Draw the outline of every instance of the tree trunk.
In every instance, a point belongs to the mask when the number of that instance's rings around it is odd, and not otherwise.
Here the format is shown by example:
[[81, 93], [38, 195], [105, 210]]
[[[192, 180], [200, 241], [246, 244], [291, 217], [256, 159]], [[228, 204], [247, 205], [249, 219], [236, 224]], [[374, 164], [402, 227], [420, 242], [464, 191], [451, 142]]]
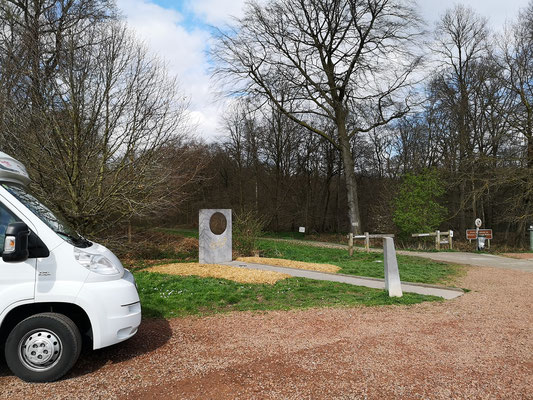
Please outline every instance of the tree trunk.
[[343, 115], [337, 118], [337, 124], [339, 136], [339, 140], [341, 149], [341, 154], [346, 180], [347, 197], [349, 213], [350, 227], [350, 233], [359, 234], [362, 232], [357, 191], [357, 185], [354, 167], [354, 161], [348, 136], [346, 130], [345, 119]]

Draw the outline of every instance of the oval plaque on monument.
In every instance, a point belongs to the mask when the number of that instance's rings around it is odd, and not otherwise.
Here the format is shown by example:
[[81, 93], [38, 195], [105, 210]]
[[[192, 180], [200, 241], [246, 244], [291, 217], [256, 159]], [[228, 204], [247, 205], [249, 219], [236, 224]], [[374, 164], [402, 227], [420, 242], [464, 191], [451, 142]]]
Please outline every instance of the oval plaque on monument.
[[216, 212], [211, 216], [210, 220], [210, 224], [209, 222], [211, 232], [216, 235], [220, 235], [224, 233], [226, 229], [227, 225], [227, 220], [225, 216], [221, 213], [220, 212]]

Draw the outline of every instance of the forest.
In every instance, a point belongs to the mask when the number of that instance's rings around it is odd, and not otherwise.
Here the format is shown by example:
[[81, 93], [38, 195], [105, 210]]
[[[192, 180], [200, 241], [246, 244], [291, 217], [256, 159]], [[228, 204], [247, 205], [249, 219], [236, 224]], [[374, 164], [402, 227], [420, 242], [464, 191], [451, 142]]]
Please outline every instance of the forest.
[[32, 177], [34, 191], [86, 235], [94, 238], [110, 232], [131, 238], [132, 230], [156, 226], [197, 225], [199, 208], [232, 208], [236, 219], [252, 215], [266, 231], [297, 231], [303, 225], [310, 233], [382, 232], [408, 237], [411, 233], [452, 229], [460, 239], [479, 217], [485, 227], [494, 229], [496, 242], [517, 246], [526, 244], [528, 223], [533, 223], [533, 2], [529, 2], [503, 29], [497, 29], [476, 11], [461, 3], [447, 10], [435, 26], [421, 20], [414, 2], [399, 0], [276, 0], [247, 3], [244, 17], [234, 20], [234, 25], [213, 30], [213, 84], [228, 103], [216, 140], [199, 137], [187, 112], [187, 94], [181, 91], [178, 77], [170, 76], [160, 58], [150, 53], [124, 23], [112, 0], [50, 0], [35, 2], [8, 0], [0, 3], [0, 148], [26, 164]]

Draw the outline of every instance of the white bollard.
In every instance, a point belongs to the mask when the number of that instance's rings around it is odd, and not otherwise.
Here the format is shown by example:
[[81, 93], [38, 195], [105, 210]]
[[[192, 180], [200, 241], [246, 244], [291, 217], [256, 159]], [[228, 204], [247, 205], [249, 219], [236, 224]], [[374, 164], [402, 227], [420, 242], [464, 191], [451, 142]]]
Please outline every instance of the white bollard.
[[402, 297], [403, 293], [402, 292], [398, 266], [393, 238], [388, 237], [384, 237], [383, 247], [384, 249], [384, 261], [385, 283], [385, 289], [388, 290], [390, 297]]

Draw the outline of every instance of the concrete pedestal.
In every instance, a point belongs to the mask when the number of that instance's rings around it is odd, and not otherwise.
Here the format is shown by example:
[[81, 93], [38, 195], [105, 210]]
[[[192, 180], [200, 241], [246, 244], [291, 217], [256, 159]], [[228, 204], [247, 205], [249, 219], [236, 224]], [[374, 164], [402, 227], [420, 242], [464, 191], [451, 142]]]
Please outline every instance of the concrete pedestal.
[[388, 290], [390, 297], [402, 297], [403, 294], [402, 291], [397, 260], [393, 238], [388, 237], [384, 237], [384, 262], [385, 284], [385, 289]]
[[199, 213], [199, 263], [213, 264], [232, 261], [232, 209], [202, 209]]

